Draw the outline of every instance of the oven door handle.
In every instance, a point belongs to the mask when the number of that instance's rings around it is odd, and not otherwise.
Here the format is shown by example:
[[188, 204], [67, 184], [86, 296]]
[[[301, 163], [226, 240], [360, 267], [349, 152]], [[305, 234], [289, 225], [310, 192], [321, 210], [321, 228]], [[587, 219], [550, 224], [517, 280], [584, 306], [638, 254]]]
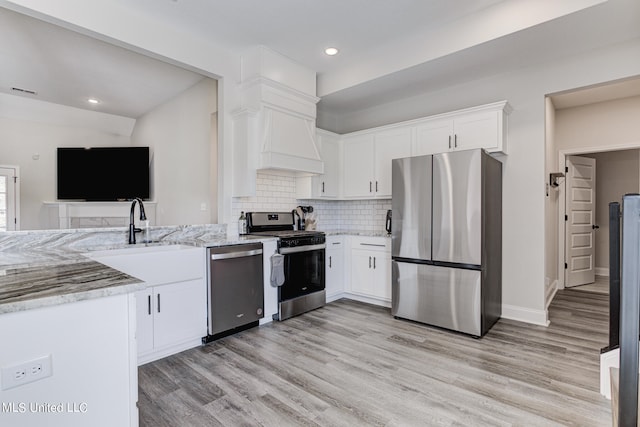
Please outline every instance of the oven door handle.
[[279, 253], [283, 255], [295, 253], [305, 252], [309, 251], [325, 249], [326, 248], [326, 244], [319, 244], [315, 245], [310, 245], [302, 246], [287, 248], [281, 248], [279, 249]]

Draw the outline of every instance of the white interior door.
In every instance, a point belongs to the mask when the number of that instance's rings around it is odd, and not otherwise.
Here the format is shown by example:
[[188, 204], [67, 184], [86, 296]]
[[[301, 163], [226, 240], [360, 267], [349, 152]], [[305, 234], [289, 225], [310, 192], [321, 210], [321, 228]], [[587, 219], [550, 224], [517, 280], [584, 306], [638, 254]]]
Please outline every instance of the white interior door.
[[594, 233], [596, 229], [595, 214], [596, 167], [595, 159], [577, 156], [566, 156], [566, 197], [565, 246], [566, 250], [565, 259], [566, 264], [565, 273], [565, 287], [571, 287], [595, 282], [595, 249], [594, 245], [595, 239]]
[[18, 200], [17, 181], [17, 166], [16, 168], [8, 166], [0, 166], [0, 231], [13, 231], [19, 229], [19, 225], [17, 211]]

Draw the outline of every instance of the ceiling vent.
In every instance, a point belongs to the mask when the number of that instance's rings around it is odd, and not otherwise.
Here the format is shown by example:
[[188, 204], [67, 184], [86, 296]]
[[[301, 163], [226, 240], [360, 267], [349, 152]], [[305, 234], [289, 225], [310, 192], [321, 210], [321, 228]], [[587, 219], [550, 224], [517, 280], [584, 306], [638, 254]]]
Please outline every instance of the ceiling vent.
[[37, 92], [35, 91], [30, 90], [16, 87], [12, 87], [11, 90], [17, 92], [23, 93], [24, 94], [37, 95]]

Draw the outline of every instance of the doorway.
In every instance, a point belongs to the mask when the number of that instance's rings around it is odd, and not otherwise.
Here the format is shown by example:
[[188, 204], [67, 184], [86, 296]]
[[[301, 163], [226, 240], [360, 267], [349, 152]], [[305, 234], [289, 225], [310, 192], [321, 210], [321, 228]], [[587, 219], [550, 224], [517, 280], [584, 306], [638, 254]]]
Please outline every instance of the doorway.
[[[566, 165], [566, 175], [574, 175], [570, 170], [573, 161], [577, 159], [579, 164], [593, 164], [593, 219], [588, 218], [585, 201], [588, 193], [584, 190], [586, 182], [579, 182], [577, 186], [570, 183], [572, 176], [567, 176], [561, 189], [560, 200], [565, 200], [561, 205], [559, 223], [559, 234], [563, 248], [559, 251], [560, 257], [559, 263], [563, 270], [559, 275], [561, 288], [577, 286], [578, 289], [601, 293], [608, 293], [609, 259], [609, 229], [608, 206], [610, 202], [620, 202], [623, 194], [640, 192], [640, 149], [635, 148], [601, 151], [592, 151], [572, 150], [572, 152], [560, 152], [560, 164]], [[587, 173], [583, 165], [577, 174], [581, 176]], [[572, 208], [577, 197], [579, 203], [577, 209]], [[577, 223], [577, 227], [572, 223], [575, 219]]]
[[20, 229], [19, 218], [19, 170], [18, 166], [0, 166], [0, 231], [15, 231]]

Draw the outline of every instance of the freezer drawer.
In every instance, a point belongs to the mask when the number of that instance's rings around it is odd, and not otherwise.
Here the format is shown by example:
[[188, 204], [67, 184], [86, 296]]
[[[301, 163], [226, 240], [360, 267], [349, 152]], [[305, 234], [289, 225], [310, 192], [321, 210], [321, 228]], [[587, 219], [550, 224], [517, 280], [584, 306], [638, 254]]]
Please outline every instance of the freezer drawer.
[[482, 336], [481, 301], [481, 271], [475, 270], [459, 269], [429, 265], [392, 261], [392, 315], [401, 318], [412, 320], [477, 336]]

